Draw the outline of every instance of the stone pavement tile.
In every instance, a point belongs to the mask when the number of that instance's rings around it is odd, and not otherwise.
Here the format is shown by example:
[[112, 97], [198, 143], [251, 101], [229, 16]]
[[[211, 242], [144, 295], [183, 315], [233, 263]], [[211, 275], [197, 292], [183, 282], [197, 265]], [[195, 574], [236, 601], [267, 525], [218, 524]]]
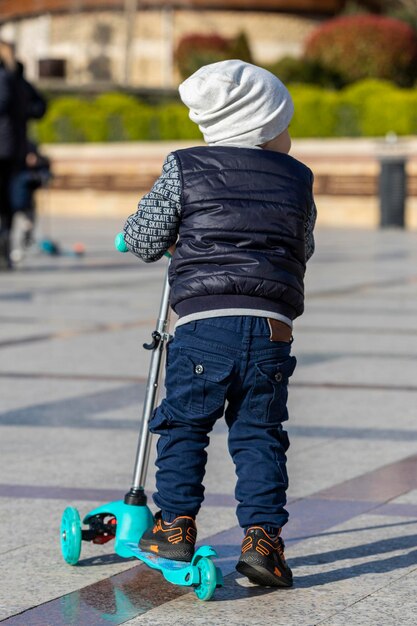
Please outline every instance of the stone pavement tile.
[[[41, 484], [54, 484], [53, 468], [46, 463], [46, 454], [59, 459], [60, 474], [59, 478], [69, 485], [82, 479], [82, 485], [87, 482], [91, 487], [94, 480], [111, 481], [110, 487], [127, 476], [118, 472], [119, 466], [114, 467], [112, 460], [117, 457], [128, 470], [130, 478], [141, 418], [142, 401], [144, 393], [144, 385], [83, 381], [56, 381], [51, 390], [47, 389], [51, 382], [36, 380], [31, 383], [31, 393], [25, 394], [26, 380], [13, 380], [9, 385], [10, 395], [5, 398], [5, 411], [1, 412], [2, 435], [0, 446], [2, 465], [2, 482], [23, 483], [30, 476], [36, 475]], [[219, 488], [221, 476], [227, 464], [228, 473], [234, 477], [234, 469], [227, 451], [227, 437], [216, 427], [212, 438], [208, 466], [211, 485]], [[97, 478], [89, 471], [91, 455], [98, 473]], [[73, 463], [82, 452], [82, 462]], [[25, 437], [19, 437], [23, 425]]]
[[143, 352], [142, 343], [150, 341], [150, 326], [144, 325], [136, 328], [111, 332], [93, 332], [72, 337], [55, 339], [48, 342], [46, 349], [37, 342], [2, 348], [2, 363], [0, 371], [7, 372], [29, 373], [34, 371], [54, 375], [58, 374], [65, 375], [89, 376], [147, 377], [149, 366], [148, 354]]
[[[80, 379], [75, 376], [62, 377], [49, 373], [49, 385], [58, 391], [49, 393], [45, 381], [46, 377], [42, 374], [38, 377], [34, 371], [30, 385], [31, 389], [26, 396], [24, 387], [29, 385], [27, 376], [11, 375], [0, 376], [1, 387], [8, 385], [11, 390], [5, 397], [8, 405], [0, 414], [0, 424], [14, 426], [64, 427], [81, 429], [80, 437], [85, 437], [81, 430], [90, 427], [94, 430], [100, 429], [137, 430], [140, 419], [138, 408], [143, 399], [145, 390], [145, 382], [120, 379], [89, 380], [87, 376]], [[115, 411], [113, 423], [106, 414], [101, 420], [101, 412]], [[21, 392], [20, 396], [13, 398], [13, 394]]]
[[417, 572], [415, 570], [409, 574], [390, 584], [388, 589], [384, 587], [370, 596], [358, 602], [341, 613], [334, 615], [330, 618], [318, 623], [322, 626], [362, 626], [366, 624], [377, 624], [383, 626], [414, 626], [417, 622], [416, 594], [417, 582]]
[[[290, 479], [290, 485], [287, 496], [291, 499], [304, 497], [330, 486], [361, 475], [384, 465], [398, 461], [411, 454], [415, 453], [416, 447], [415, 441], [410, 443], [404, 442], [398, 443], [394, 446], [387, 442], [370, 445], [369, 441], [360, 442], [353, 440], [345, 440], [342, 445], [339, 440], [323, 446], [319, 449], [315, 448], [309, 453], [305, 451], [299, 457], [289, 455], [288, 468]], [[308, 473], [304, 470], [308, 466]]]
[[394, 500], [393, 499], [392, 503], [399, 504], [417, 504], [417, 488], [407, 493], [400, 496]]
[[[154, 317], [157, 304], [155, 297], [151, 299], [140, 299], [139, 294], [135, 302], [132, 297], [123, 307], [120, 303], [123, 299], [123, 289], [121, 284], [116, 291], [112, 285], [103, 287], [99, 290], [92, 285], [84, 289], [76, 288], [59, 293], [49, 293], [26, 302], [3, 298], [1, 300], [2, 309], [0, 319], [6, 328], [14, 324], [17, 331], [24, 324], [40, 329], [47, 327], [49, 332], [69, 329], [73, 330], [94, 329], [101, 323], [114, 324], [132, 322], [140, 318], [148, 322], [150, 316]], [[11, 329], [9, 336], [14, 336]], [[148, 285], [153, 281], [149, 280]]]
[[[369, 333], [366, 328], [353, 332], [348, 329], [341, 329], [336, 332], [326, 330], [325, 320], [320, 328], [297, 329], [294, 333], [294, 342], [293, 353], [297, 358], [300, 365], [307, 366], [333, 361], [336, 363], [342, 358], [350, 357], [355, 358], [379, 358], [384, 364], [386, 360], [394, 363], [403, 358], [408, 370], [416, 367], [417, 353], [417, 333], [397, 332], [389, 330]], [[297, 382], [298, 368], [292, 382]], [[401, 382], [400, 376], [396, 376], [396, 381]]]
[[[311, 300], [312, 319], [319, 325], [320, 317], [325, 318], [330, 328], [334, 327], [336, 331], [339, 326], [338, 320], [348, 315], [347, 330], [352, 326], [352, 333], [356, 331], [356, 327], [361, 328], [361, 322], [365, 329], [369, 329], [370, 335], [378, 331], [378, 327], [388, 320], [397, 322], [389, 328], [382, 326], [385, 332], [389, 330], [395, 334], [400, 334], [415, 330], [415, 321], [413, 315], [417, 309], [417, 299], [414, 298], [413, 283], [404, 285], [400, 295], [397, 289], [395, 294], [385, 286], [380, 288], [379, 293], [338, 293], [320, 296], [315, 301]], [[310, 326], [310, 315], [297, 321], [301, 328]], [[396, 296], [401, 299], [402, 306], [398, 306], [398, 300]], [[369, 322], [365, 327], [362, 320]]]
[[[407, 525], [408, 519], [362, 515], [323, 533], [299, 543], [287, 545], [286, 555], [295, 575], [295, 587], [289, 590], [261, 589], [248, 583], [243, 577], [234, 574], [226, 578], [226, 588], [217, 591], [214, 602], [200, 604], [191, 593], [128, 622], [129, 626], [158, 624], [158, 626], [193, 624], [259, 626], [270, 623], [279, 626], [311, 626], [321, 624], [334, 625], [331, 617], [335, 614], [342, 615], [354, 604], [384, 588], [386, 593], [380, 593], [379, 610], [377, 605], [374, 621], [367, 621], [363, 613], [361, 622], [351, 622], [366, 624], [386, 624], [381, 618], [392, 606], [391, 588], [415, 569], [415, 558], [417, 542], [415, 527]], [[339, 623], [349, 624], [348, 620]]]
[[236, 476], [234, 466], [229, 454], [227, 446], [227, 433], [221, 428], [222, 424], [218, 424], [210, 436], [210, 443], [208, 449], [208, 458], [204, 483], [206, 487], [206, 493], [215, 493], [219, 492], [233, 495], [236, 481]]
[[[331, 323], [332, 319], [336, 325], [338, 319], [346, 314], [350, 314], [352, 323], [364, 316], [373, 315], [376, 319], [389, 317], [399, 322], [391, 328], [401, 331], [403, 316], [409, 319], [409, 315], [417, 310], [417, 298], [413, 286], [415, 282], [415, 277], [406, 275], [398, 280], [378, 283], [374, 281], [355, 284], [350, 287], [339, 289], [333, 280], [328, 286], [328, 290], [318, 290], [311, 293], [307, 300], [307, 312], [311, 310], [314, 317], [319, 313]], [[301, 317], [297, 322], [301, 327], [309, 325], [309, 315]], [[411, 259], [406, 270], [413, 266], [414, 259]], [[313, 271], [321, 266], [314, 268], [312, 263]]]
[[348, 383], [352, 385], [375, 385], [379, 387], [389, 387], [397, 385], [414, 387], [416, 380], [415, 372], [417, 368], [410, 366], [409, 359], [402, 357], [391, 359], [383, 359], [383, 367], [381, 367], [382, 359], [377, 356], [370, 355], [366, 357], [341, 357], [333, 361], [331, 369], [325, 362], [312, 364], [303, 370], [299, 370], [297, 374], [297, 384], [308, 383]]
[[417, 587], [417, 568], [386, 586], [385, 586], [341, 612], [317, 624], [317, 626], [362, 626], [366, 624], [377, 624], [383, 626], [415, 626], [417, 619], [416, 591]]
[[372, 336], [387, 333], [393, 337], [404, 335], [409, 335], [412, 339], [417, 330], [416, 310], [410, 308], [402, 312], [400, 318], [396, 312], [383, 309], [378, 310], [380, 303], [375, 303], [375, 310], [363, 311], [354, 313], [352, 309], [347, 311], [342, 308], [336, 311], [309, 310], [308, 318], [301, 318], [297, 325], [297, 332], [321, 332], [335, 335], [344, 333], [353, 335], [366, 333], [368, 339], [372, 340]]
[[[32, 422], [40, 423], [40, 419], [31, 414], [36, 411], [37, 404], [45, 406], [60, 402], [69, 403], [77, 398], [96, 394], [107, 393], [122, 386], [120, 382], [88, 380], [89, 378], [56, 380], [51, 384], [51, 378], [36, 378], [36, 370], [32, 379], [14, 377], [5, 375], [0, 377], [1, 395], [0, 424], [9, 423], [6, 419], [7, 414], [15, 411], [19, 411], [32, 417]], [[19, 414], [10, 414], [10, 422], [18, 424]], [[130, 400], [133, 402], [133, 395]], [[16, 418], [16, 422], [11, 421]]]
[[1, 455], [2, 461], [1, 484], [16, 485], [31, 485], [40, 487], [49, 486], [108, 489], [120, 489], [120, 497], [127, 491], [130, 483], [136, 446], [136, 437], [126, 437], [123, 431], [102, 429], [95, 431], [84, 429], [57, 428], [53, 429], [26, 427], [24, 438], [21, 434], [22, 428], [2, 427]]
[[[63, 595], [133, 566], [131, 561], [122, 559], [113, 554], [108, 546], [83, 545], [83, 562], [75, 567], [68, 566], [62, 559], [59, 543], [59, 531], [61, 515], [66, 505], [63, 501], [31, 500], [29, 507], [27, 501], [2, 498], [0, 502], [0, 525], [3, 538], [2, 543], [0, 565], [0, 604], [5, 612], [4, 617]], [[72, 504], [87, 511], [100, 504], [92, 502], [86, 503], [77, 501]]]
[[53, 271], [43, 271], [39, 267], [36, 278], [36, 290], [32, 284], [33, 278], [32, 273], [16, 270], [14, 285], [1, 282], [0, 299], [2, 303], [2, 316], [15, 312], [15, 318], [24, 317], [35, 318], [40, 323], [51, 320], [93, 321], [97, 315], [109, 321], [130, 320], [135, 311], [144, 315], [146, 320], [149, 314], [157, 315], [160, 296], [160, 292], [154, 285], [161, 287], [166, 266], [163, 262], [155, 266], [147, 265], [143, 268], [139, 265], [140, 261], [128, 265], [112, 264], [106, 267], [104, 262], [91, 272], [87, 265], [79, 265], [77, 272], [74, 267], [67, 273], [57, 260]]
[[[12, 381], [11, 388], [9, 410], [0, 413], [1, 432], [0, 451], [2, 470], [1, 483], [22, 485], [36, 482], [39, 486], [52, 485], [127, 489], [130, 483], [139, 429], [144, 388], [130, 383], [124, 386], [114, 383], [75, 383], [71, 381], [57, 381], [46, 402], [42, 402], [42, 395], [48, 393], [47, 384], [44, 380], [32, 382], [31, 387], [33, 396], [24, 397], [26, 381]], [[235, 480], [234, 468], [227, 451], [227, 441], [225, 433], [212, 434], [206, 482], [208, 492], [233, 493]], [[152, 491], [154, 484], [153, 473], [149, 472], [148, 489]], [[19, 406], [19, 400], [23, 396], [27, 406]], [[151, 454], [151, 468], [154, 457], [154, 448]]]
[[308, 304], [308, 316], [300, 318], [297, 323], [300, 329], [320, 324], [324, 316], [326, 320], [326, 327], [338, 327], [338, 320], [347, 317], [349, 324], [355, 324], [355, 329], [361, 319], [366, 319], [375, 324], [379, 324], [379, 320], [396, 319], [398, 323], [394, 326], [393, 331], [402, 330], [404, 318], [408, 324], [415, 326], [415, 319], [414, 314], [417, 309], [417, 298], [410, 289], [410, 285], [406, 285], [406, 292], [403, 296], [405, 307], [400, 309], [397, 301], [383, 296], [388, 289], [384, 289], [384, 293], [379, 296], [375, 295], [350, 294], [346, 303], [341, 305], [342, 296], [312, 299]]
[[350, 262], [343, 263], [336, 269], [337, 263], [332, 259], [325, 264], [317, 263], [315, 270], [321, 273], [313, 277], [312, 262], [308, 270], [309, 272], [306, 277], [306, 307], [315, 301], [323, 302], [325, 298], [349, 298], [346, 303], [348, 306], [350, 298], [354, 299], [357, 294], [373, 296], [380, 298], [381, 291], [389, 288], [390, 292], [403, 293], [407, 286], [412, 285], [416, 275], [415, 265], [412, 258], [404, 265], [388, 263], [381, 268], [381, 273], [375, 274], [375, 270], [371, 263], [367, 263], [365, 259], [357, 268], [352, 268]]
[[[385, 432], [384, 438], [388, 440], [393, 439], [403, 431], [407, 434], [415, 431], [416, 410], [414, 393], [401, 392], [401, 397], [395, 390], [349, 389], [340, 388], [334, 389], [323, 387], [297, 387], [295, 380], [289, 391], [290, 418], [288, 424], [289, 433], [294, 426], [296, 434], [298, 426], [305, 426], [308, 430], [304, 432], [314, 438], [323, 436], [332, 437], [342, 436], [345, 429], [353, 429], [353, 438], [361, 438], [361, 431], [367, 440], [375, 436], [375, 440], [379, 441], [378, 433]], [[320, 430], [327, 427], [328, 431]], [[294, 375], [296, 381], [297, 369]], [[400, 436], [400, 440], [405, 438]]]
[[[102, 546], [83, 542], [80, 561], [77, 566], [70, 566], [63, 561], [59, 541], [59, 530], [62, 513], [67, 503], [61, 500], [43, 500], [39, 499], [25, 500], [0, 498], [0, 578], [2, 582], [0, 589], [0, 619], [59, 597], [138, 565], [135, 559], [123, 559], [114, 554], [112, 542]], [[229, 509], [214, 507], [202, 526], [198, 539], [203, 540], [205, 536], [231, 527], [231, 513]], [[74, 500], [70, 504], [80, 511], [81, 517], [104, 502]]]
[[[12, 277], [4, 277], [0, 284], [1, 316], [7, 315], [11, 338], [21, 339], [20, 323], [25, 321], [51, 334], [57, 329], [89, 330], [82, 335], [2, 348], [0, 383], [2, 391], [0, 460], [2, 471], [3, 496], [0, 500], [0, 534], [6, 550], [4, 572], [13, 571], [10, 578], [16, 589], [0, 600], [8, 615], [97, 581], [126, 567], [126, 562], [114, 558], [111, 546], [83, 546], [84, 564], [74, 569], [62, 562], [57, 545], [57, 530], [63, 508], [70, 503], [78, 506], [83, 514], [96, 505], [90, 494], [96, 489], [127, 489], [130, 482], [144, 387], [126, 379], [147, 374], [149, 359], [139, 345], [149, 338], [148, 316], [156, 317], [163, 271], [162, 265], [148, 267], [119, 256], [109, 258], [108, 242], [116, 227], [108, 223], [85, 221], [85, 241], [89, 248], [84, 270], [74, 259], [38, 257]], [[318, 231], [318, 252], [309, 269], [312, 315], [307, 307], [293, 350], [300, 346], [300, 358], [290, 392], [290, 498], [311, 494], [415, 454], [415, 393], [372, 389], [390, 377], [392, 384], [402, 385], [401, 366], [408, 382], [416, 350], [414, 335], [385, 332], [390, 316], [399, 321], [399, 330], [414, 329], [413, 315], [417, 309], [414, 283], [406, 280], [415, 270], [415, 236], [408, 233]], [[299, 586], [285, 594], [247, 589], [240, 577], [228, 578], [226, 590], [215, 605], [196, 605], [192, 594], [142, 616], [140, 623], [240, 623], [309, 624], [308, 619], [324, 619], [378, 588], [376, 579], [384, 573], [384, 579], [408, 570], [410, 518], [393, 517], [388, 506], [373, 515], [363, 516], [297, 544], [289, 541], [287, 551], [299, 579]], [[233, 499], [234, 469], [228, 455], [224, 424], [219, 423], [212, 436], [206, 480], [208, 498], [198, 520], [200, 538], [236, 524]], [[349, 389], [343, 386], [352, 372], [361, 371], [369, 360], [366, 380], [370, 389], [361, 389], [359, 374]], [[79, 223], [60, 221], [62, 237], [69, 244], [74, 240]], [[144, 326], [94, 330], [94, 324], [126, 323], [143, 320]], [[391, 554], [384, 540], [396, 536], [406, 538]], [[372, 560], [385, 560], [371, 551], [389, 554], [380, 571]], [[37, 488], [36, 497], [28, 498], [23, 489], [31, 485]], [[338, 389], [322, 386], [335, 377], [342, 384]], [[403, 506], [414, 506], [414, 495], [404, 496]], [[17, 369], [14, 377], [4, 375], [13, 363]], [[340, 550], [334, 564], [325, 555]], [[31, 520], [32, 535], [27, 543], [27, 519]], [[147, 489], [153, 490], [154, 477], [151, 470]], [[375, 316], [375, 333], [366, 332]], [[15, 489], [16, 497], [7, 496], [7, 488]], [[63, 489], [63, 499], [56, 499], [59, 486]], [[359, 522], [369, 530], [355, 530]], [[126, 380], [112, 380], [111, 376], [124, 376]], [[376, 546], [358, 549], [362, 543]]]
[[417, 275], [413, 260], [416, 256], [415, 244], [416, 232], [389, 229], [385, 231], [363, 229], [354, 231], [347, 229], [334, 230], [318, 229], [315, 234], [316, 242], [316, 252], [309, 266], [306, 278], [307, 304], [321, 298], [326, 294], [335, 296], [347, 291], [351, 295], [357, 292], [368, 295], [379, 292], [382, 286], [401, 286], [408, 278]]
[[51, 320], [47, 332], [43, 323], [33, 322], [29, 319], [16, 321], [16, 318], [12, 318], [13, 311], [10, 312], [10, 317], [8, 318], [4, 315], [3, 304], [2, 302], [2, 313], [0, 316], [0, 345], [2, 348], [7, 345], [15, 345], [28, 339], [35, 339], [40, 340], [49, 336], [55, 333], [59, 333], [65, 328], [61, 322]]
[[[35, 498], [0, 498], [0, 527], [1, 579], [5, 578], [8, 570], [14, 571], [0, 591], [0, 603], [5, 607], [1, 616], [5, 617], [110, 576], [133, 566], [135, 562], [123, 560], [114, 555], [112, 543], [102, 546], [83, 544], [81, 564], [74, 569], [63, 562], [59, 547], [59, 522], [66, 505], [76, 506], [82, 516], [104, 501], [86, 501], [66, 497], [65, 487], [79, 490], [98, 487], [120, 489], [120, 498], [130, 485], [136, 441], [136, 431], [95, 429], [66, 428], [62, 423], [55, 428], [25, 427], [25, 438], [21, 437], [22, 429], [16, 426], [2, 427], [2, 481], [16, 486], [33, 485]], [[199, 517], [199, 540], [236, 524], [234, 508], [209, 505], [204, 508]], [[64, 493], [61, 499], [41, 499], [35, 492], [49, 487], [63, 489]], [[224, 455], [223, 446], [213, 445], [212, 466], [217, 468]], [[58, 415], [62, 419], [63, 406], [77, 407], [77, 398], [65, 397]], [[207, 480], [213, 487], [224, 488], [216, 476]], [[136, 405], [130, 396], [128, 410], [130, 415], [135, 411]], [[148, 486], [149, 491], [153, 490], [153, 478], [151, 474]], [[19, 598], [19, 603], [10, 603], [10, 598]], [[211, 494], [211, 502], [215, 501], [214, 488]], [[121, 411], [115, 409], [113, 417]], [[231, 474], [233, 469], [228, 459]]]

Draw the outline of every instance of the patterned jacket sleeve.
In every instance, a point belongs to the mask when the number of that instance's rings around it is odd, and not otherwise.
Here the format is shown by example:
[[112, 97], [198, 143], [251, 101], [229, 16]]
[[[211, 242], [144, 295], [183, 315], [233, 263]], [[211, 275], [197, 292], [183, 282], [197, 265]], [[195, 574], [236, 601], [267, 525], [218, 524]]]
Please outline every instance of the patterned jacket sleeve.
[[305, 246], [306, 262], [310, 259], [314, 252], [315, 248], [315, 242], [313, 233], [316, 221], [317, 215], [317, 211], [315, 203], [313, 198], [312, 204], [305, 223]]
[[124, 228], [124, 236], [126, 244], [130, 251], [146, 262], [154, 262], [161, 258], [164, 254], [177, 240], [181, 209], [181, 195], [182, 187], [179, 169], [175, 155], [170, 153], [163, 164], [162, 173], [149, 192], [139, 201], [138, 210], [127, 219]]

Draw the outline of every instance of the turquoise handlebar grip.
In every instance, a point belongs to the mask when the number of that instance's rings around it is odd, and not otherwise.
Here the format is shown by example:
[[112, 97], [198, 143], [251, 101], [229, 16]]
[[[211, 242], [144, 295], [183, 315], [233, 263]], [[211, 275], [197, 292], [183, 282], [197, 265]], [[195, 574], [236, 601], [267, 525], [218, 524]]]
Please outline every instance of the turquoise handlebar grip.
[[125, 242], [123, 233], [118, 233], [115, 238], [115, 239], [114, 243], [115, 247], [119, 252], [124, 253], [128, 252], [128, 248]]
[[[119, 252], [124, 253], [128, 252], [128, 248], [125, 242], [124, 238], [124, 234], [121, 232], [116, 235], [114, 242], [115, 247]], [[166, 251], [164, 256], [165, 256], [170, 259], [172, 258], [171, 252], [167, 251]]]

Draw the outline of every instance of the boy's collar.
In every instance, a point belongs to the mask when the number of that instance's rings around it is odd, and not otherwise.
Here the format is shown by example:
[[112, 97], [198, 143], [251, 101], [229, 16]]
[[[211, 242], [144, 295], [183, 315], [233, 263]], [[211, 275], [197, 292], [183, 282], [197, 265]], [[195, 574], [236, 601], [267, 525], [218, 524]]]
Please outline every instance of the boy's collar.
[[226, 143], [219, 143], [215, 142], [217, 143], [208, 143], [207, 145], [211, 147], [234, 147], [238, 148], [255, 149], [263, 149], [259, 146], [245, 145], [240, 144]]

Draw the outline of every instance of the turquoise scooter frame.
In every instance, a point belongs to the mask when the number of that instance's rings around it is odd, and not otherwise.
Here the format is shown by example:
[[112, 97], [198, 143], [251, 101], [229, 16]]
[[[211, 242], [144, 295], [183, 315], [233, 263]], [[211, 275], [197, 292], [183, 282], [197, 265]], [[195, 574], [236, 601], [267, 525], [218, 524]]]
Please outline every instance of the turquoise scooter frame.
[[[213, 597], [216, 587], [223, 586], [223, 578], [221, 570], [215, 566], [212, 559], [218, 555], [211, 546], [202, 546], [197, 549], [190, 563], [169, 560], [139, 549], [138, 543], [143, 533], [154, 525], [154, 518], [147, 504], [147, 499], [144, 489], [149, 461], [150, 446], [152, 436], [148, 428], [148, 423], [156, 404], [165, 345], [169, 338], [169, 286], [167, 269], [156, 330], [152, 334], [152, 344], [144, 344], [144, 348], [152, 351], [151, 359], [144, 404], [141, 429], [136, 456], [132, 485], [124, 500], [112, 502], [92, 510], [83, 519], [83, 524], [89, 528], [83, 529], [78, 511], [73, 507], [67, 507], [63, 513], [61, 525], [61, 548], [64, 560], [69, 564], [76, 565], [80, 557], [82, 540], [100, 544], [115, 539], [115, 551], [120, 557], [127, 558], [135, 557], [150, 567], [161, 572], [166, 580], [172, 584], [192, 587], [199, 599], [205, 601]], [[115, 247], [121, 252], [128, 252], [122, 232], [115, 238]]]

